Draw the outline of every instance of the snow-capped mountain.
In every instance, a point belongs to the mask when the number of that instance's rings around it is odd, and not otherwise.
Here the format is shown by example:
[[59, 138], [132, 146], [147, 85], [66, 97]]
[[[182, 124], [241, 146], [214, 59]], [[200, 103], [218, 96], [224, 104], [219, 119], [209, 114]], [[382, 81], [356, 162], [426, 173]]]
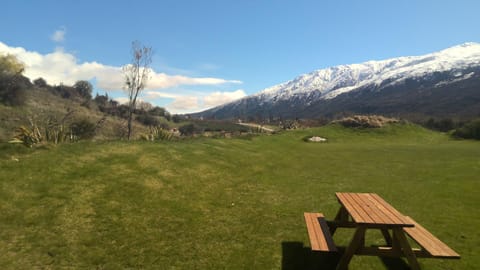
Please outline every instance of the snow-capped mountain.
[[[469, 95], [473, 93], [475, 97], [480, 97], [480, 43], [466, 43], [427, 55], [402, 57], [379, 61], [371, 61], [359, 64], [342, 65], [319, 70], [300, 76], [292, 80], [266, 89], [254, 95], [208, 110], [197, 115], [220, 118], [228, 118], [252, 116], [275, 117], [316, 117], [346, 111], [362, 113], [383, 113], [378, 108], [385, 107], [386, 103], [380, 103], [381, 99], [394, 107], [414, 97], [414, 101], [418, 103], [419, 92], [428, 92], [432, 102], [439, 99], [438, 94], [450, 96], [456, 93], [460, 98], [464, 92], [456, 91], [467, 83], [477, 91], [468, 90]], [[444, 93], [447, 88], [454, 93]], [[362, 105], [368, 103], [367, 109]]]

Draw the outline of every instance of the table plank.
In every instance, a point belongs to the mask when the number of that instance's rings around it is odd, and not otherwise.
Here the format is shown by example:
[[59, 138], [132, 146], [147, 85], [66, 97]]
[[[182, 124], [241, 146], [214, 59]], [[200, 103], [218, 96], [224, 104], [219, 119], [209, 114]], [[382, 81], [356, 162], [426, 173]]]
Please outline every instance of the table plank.
[[364, 209], [364, 212], [369, 215], [370, 218], [372, 222], [370, 223], [390, 223], [391, 221], [387, 216], [383, 216], [383, 215], [376, 206], [376, 204], [371, 203], [373, 202], [368, 201], [366, 197], [369, 194], [356, 194], [354, 193], [349, 195], [356, 199], [355, 200], [358, 205]]
[[385, 225], [392, 227], [412, 227], [414, 226], [406, 217], [375, 193], [335, 193], [339, 201], [345, 208], [356, 223], [382, 226]]
[[389, 215], [394, 222], [396, 223], [405, 225], [405, 227], [412, 227], [415, 225], [408, 218], [393, 207], [377, 194], [371, 192], [370, 196], [374, 199], [377, 204], [378, 202], [378, 207], [381, 208], [383, 207], [385, 214]]
[[304, 215], [307, 227], [309, 238], [311, 245], [311, 249], [317, 251], [337, 251], [336, 247], [331, 236], [328, 231], [328, 227], [323, 229], [321, 221], [325, 222], [324, 217], [322, 213], [304, 213]]
[[460, 258], [460, 255], [427, 230], [424, 227], [417, 223], [411, 218], [407, 217], [411, 222], [415, 224], [415, 227], [411, 228], [404, 228], [403, 230], [433, 257], [446, 258]]
[[370, 218], [369, 218], [368, 214], [354, 199], [351, 195], [350, 193], [337, 193], [337, 196], [341, 202], [341, 203], [352, 217], [355, 222], [360, 223], [371, 223], [374, 221]]
[[379, 222], [377, 223], [403, 223], [401, 220], [394, 215], [393, 216], [389, 210], [389, 209], [393, 207], [385, 207], [374, 195], [376, 194], [369, 193], [367, 194], [362, 194], [364, 199], [364, 204], [369, 206], [371, 209], [371, 211], [375, 213], [378, 217], [377, 221]]

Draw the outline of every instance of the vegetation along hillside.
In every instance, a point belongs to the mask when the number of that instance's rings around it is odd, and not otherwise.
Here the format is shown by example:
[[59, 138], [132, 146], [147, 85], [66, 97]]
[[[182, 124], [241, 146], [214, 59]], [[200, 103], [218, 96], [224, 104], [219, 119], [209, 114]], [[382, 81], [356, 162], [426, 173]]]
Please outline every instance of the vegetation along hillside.
[[[28, 145], [47, 143], [75, 142], [81, 140], [102, 140], [123, 139], [127, 137], [128, 106], [111, 99], [107, 94], [92, 96], [93, 86], [87, 81], [77, 81], [73, 86], [61, 85], [50, 86], [42, 77], [32, 80], [22, 75], [24, 66], [13, 55], [0, 56], [0, 142], [12, 141], [13, 136], [17, 138], [13, 141], [23, 142]], [[138, 102], [133, 113], [133, 139], [144, 139], [151, 140], [166, 139], [181, 135], [186, 136], [211, 132], [248, 133], [251, 129], [233, 123], [221, 121], [191, 121], [184, 116], [178, 115], [171, 115], [166, 109], [144, 102]]]
[[[87, 81], [77, 81], [73, 86], [61, 85], [50, 86], [42, 77], [32, 80], [22, 75], [24, 67], [14, 56], [5, 55], [0, 57], [0, 142], [16, 142], [31, 146], [35, 144], [48, 143], [75, 142], [81, 140], [102, 140], [123, 139], [127, 138], [128, 130], [129, 107], [109, 98], [107, 94], [92, 96], [93, 86]], [[297, 128], [298, 119], [294, 120], [289, 118], [275, 117], [266, 118], [256, 117], [237, 118], [231, 121], [194, 119], [181, 115], [172, 115], [163, 108], [144, 102], [138, 102], [133, 112], [133, 139], [162, 140], [195, 135], [218, 136], [242, 135], [248, 133], [256, 133], [264, 131], [262, 125], [278, 126], [283, 129]], [[457, 137], [480, 139], [480, 122], [471, 114], [472, 120], [467, 121], [463, 118], [417, 118], [412, 116], [406, 118], [420, 123], [429, 128], [442, 131], [449, 131]], [[349, 115], [348, 111], [344, 113], [326, 118], [322, 116], [316, 119], [301, 119], [306, 126], [324, 124], [340, 116]], [[238, 124], [240, 120], [259, 123], [261, 128], [253, 128], [259, 125]]]

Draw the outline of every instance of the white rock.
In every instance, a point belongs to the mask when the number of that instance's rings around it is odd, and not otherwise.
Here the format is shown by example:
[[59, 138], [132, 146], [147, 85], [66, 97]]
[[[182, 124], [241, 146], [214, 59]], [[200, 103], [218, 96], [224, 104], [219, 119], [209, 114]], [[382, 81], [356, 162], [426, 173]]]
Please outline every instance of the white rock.
[[326, 142], [327, 140], [328, 139], [324, 138], [318, 136], [314, 136], [308, 139], [308, 140], [312, 142]]

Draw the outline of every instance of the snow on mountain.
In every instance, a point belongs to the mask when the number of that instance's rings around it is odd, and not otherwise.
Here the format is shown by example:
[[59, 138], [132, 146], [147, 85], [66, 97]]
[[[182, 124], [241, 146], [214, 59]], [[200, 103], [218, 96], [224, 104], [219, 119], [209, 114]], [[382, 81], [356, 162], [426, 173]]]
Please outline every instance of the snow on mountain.
[[413, 114], [443, 117], [469, 117], [480, 115], [480, 68], [480, 43], [466, 43], [430, 54], [395, 58], [379, 61], [370, 61], [358, 64], [342, 65], [319, 70], [300, 76], [292, 80], [266, 89], [256, 94], [192, 115], [194, 117], [203, 117], [219, 119], [258, 118], [314, 118], [333, 115], [345, 112], [365, 114], [373, 113], [378, 114], [408, 115]]
[[252, 96], [260, 99], [264, 102], [275, 102], [279, 100], [284, 100], [318, 91], [317, 98], [322, 99], [332, 99], [341, 94], [366, 86], [373, 85], [382, 88], [400, 83], [408, 78], [423, 77], [434, 72], [456, 71], [455, 77], [459, 80], [463, 78], [469, 78], [473, 74], [462, 74], [462, 70], [476, 66], [480, 66], [480, 43], [466, 43], [437, 52], [421, 56], [412, 56], [395, 58], [379, 61], [370, 61], [360, 64], [342, 65], [319, 70], [299, 76], [293, 80], [268, 88]]

